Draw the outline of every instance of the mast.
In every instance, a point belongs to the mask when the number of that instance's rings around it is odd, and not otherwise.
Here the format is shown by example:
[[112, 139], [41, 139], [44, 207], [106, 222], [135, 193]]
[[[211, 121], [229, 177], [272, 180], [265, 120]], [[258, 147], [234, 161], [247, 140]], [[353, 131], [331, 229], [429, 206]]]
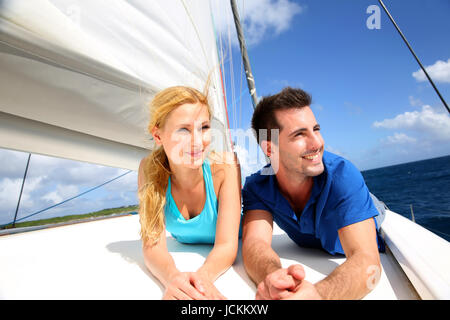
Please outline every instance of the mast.
[[249, 92], [252, 98], [253, 108], [256, 108], [258, 101], [253, 74], [252, 73], [248, 55], [247, 52], [244, 35], [241, 27], [240, 20], [235, 0], [230, 0], [232, 10], [234, 19], [240, 47], [242, 57], [248, 85]]

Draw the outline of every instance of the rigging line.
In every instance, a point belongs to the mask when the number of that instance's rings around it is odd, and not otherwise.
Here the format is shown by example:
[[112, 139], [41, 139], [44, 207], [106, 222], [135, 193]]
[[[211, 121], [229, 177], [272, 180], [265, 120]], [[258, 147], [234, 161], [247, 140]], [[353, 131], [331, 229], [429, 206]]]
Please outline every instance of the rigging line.
[[236, 113], [237, 115], [236, 102], [236, 89], [235, 85], [234, 68], [233, 53], [233, 49], [231, 39], [231, 28], [230, 17], [231, 16], [227, 15], [228, 46], [228, 53], [230, 57], [229, 61], [230, 71], [230, 84], [231, 96], [233, 115], [233, 127], [236, 128], [237, 124], [237, 120]]
[[182, 3], [193, 27], [199, 41], [206, 63], [208, 66], [209, 69], [208, 61], [205, 49], [204, 48], [203, 43], [201, 39], [200, 35], [196, 26], [184, 1], [185, 0], [180, 0]]
[[[58, 203], [47, 208], [38, 211], [34, 213], [16, 220], [16, 221], [20, 221], [28, 218], [60, 205], [71, 200], [72, 200], [85, 194], [99, 188], [104, 185], [105, 185], [122, 177], [128, 174], [134, 170], [129, 170], [129, 171], [114, 178], [102, 184], [92, 188], [86, 191], [75, 196]], [[13, 222], [2, 225], [0, 225], [0, 229], [11, 224]]]
[[[241, 101], [242, 93], [242, 88], [243, 80], [242, 82], [243, 74], [243, 63], [241, 59], [240, 61], [240, 68], [241, 66], [240, 73], [240, 88], [239, 107], [239, 128], [243, 127], [242, 126], [242, 99]], [[242, 14], [244, 18], [245, 16], [245, 6], [244, 8], [245, 1], [242, 1]], [[243, 24], [242, 29], [244, 34], [245, 34], [244, 30], [245, 24]]]
[[[225, 113], [229, 137], [229, 141], [230, 145], [232, 151], [234, 151], [233, 148], [231, 141], [231, 134], [228, 115], [227, 101], [224, 89], [224, 83], [222, 73], [223, 60], [223, 56], [222, 52], [219, 52], [219, 45], [218, 43], [220, 40], [217, 34], [213, 10], [211, 10], [211, 17], [213, 24], [214, 35], [216, 40], [216, 48], [219, 64], [219, 77], [220, 75], [219, 82], [219, 87], [221, 84]], [[216, 9], [217, 7], [217, 0], [215, 3]]]
[[407, 40], [389, 12], [382, 0], [378, 0], [381, 5], [391, 21], [398, 32], [402, 38], [412, 54], [421, 68], [437, 94], [449, 113], [450, 113], [450, 109], [446, 102], [435, 85], [431, 78], [424, 67], [415, 53]]
[[[222, 82], [222, 86], [224, 93], [224, 99], [226, 102], [226, 113], [229, 136], [229, 141], [231, 149], [231, 150], [235, 150], [234, 149], [231, 136], [230, 125], [230, 119], [228, 111], [228, 108], [230, 105], [228, 101], [228, 98], [227, 79], [225, 70], [226, 66], [225, 66], [227, 59], [227, 54], [225, 50], [224, 40], [222, 38], [222, 32], [219, 32], [219, 42], [220, 46], [221, 62], [221, 68], [220, 73]], [[217, 2], [223, 4], [222, 0], [217, 0]]]
[[242, 101], [242, 98], [245, 94], [246, 93], [241, 91], [240, 96], [236, 99], [235, 103], [237, 104], [237, 103]]
[[242, 94], [243, 89], [242, 91], [243, 80], [242, 82], [243, 74], [243, 65], [241, 61], [241, 66], [240, 75], [239, 80], [240, 78], [240, 87], [239, 94], [240, 92], [239, 103], [239, 120], [238, 122], [239, 128], [242, 128], [242, 99], [241, 101]]
[[[224, 98], [226, 102], [227, 100], [227, 85], [225, 69], [225, 63], [226, 57], [224, 53], [222, 37], [222, 33], [223, 32], [219, 31], [219, 40], [220, 50], [221, 60], [220, 58], [221, 75], [222, 85], [224, 93]], [[226, 103], [227, 107], [226, 112], [227, 110], [227, 115], [228, 127], [230, 127], [229, 123], [228, 110], [228, 103]], [[220, 3], [224, 3], [220, 1], [220, 0], [215, 1]], [[218, 8], [217, 5], [216, 8]], [[231, 144], [231, 139], [230, 142]]]
[[29, 153], [25, 170], [22, 184], [21, 188], [17, 205], [14, 217], [13, 224], [12, 222], [13, 227], [15, 227], [15, 223], [17, 218], [17, 215], [21, 199], [26, 178], [31, 156], [31, 153]]
[[230, 78], [231, 92], [231, 96], [233, 115], [233, 125], [235, 129], [236, 127], [236, 114], [235, 93], [235, 86], [234, 79], [233, 60], [232, 54], [231, 35], [231, 31], [229, 15], [227, 15], [227, 22], [228, 48], [229, 58]]

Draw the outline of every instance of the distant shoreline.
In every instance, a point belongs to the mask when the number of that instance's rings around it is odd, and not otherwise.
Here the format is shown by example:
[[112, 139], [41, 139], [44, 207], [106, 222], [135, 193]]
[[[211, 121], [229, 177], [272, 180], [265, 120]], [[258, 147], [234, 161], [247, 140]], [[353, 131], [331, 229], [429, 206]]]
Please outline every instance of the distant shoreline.
[[84, 214], [70, 215], [45, 219], [22, 222], [16, 223], [14, 229], [12, 224], [0, 228], [0, 234], [7, 230], [11, 231], [19, 228], [25, 231], [24, 229], [36, 229], [30, 227], [46, 226], [63, 225], [69, 222], [79, 222], [90, 221], [113, 216], [117, 216], [125, 214], [132, 214], [138, 211], [138, 205], [132, 205], [132, 206], [113, 208], [105, 209], [98, 211]]

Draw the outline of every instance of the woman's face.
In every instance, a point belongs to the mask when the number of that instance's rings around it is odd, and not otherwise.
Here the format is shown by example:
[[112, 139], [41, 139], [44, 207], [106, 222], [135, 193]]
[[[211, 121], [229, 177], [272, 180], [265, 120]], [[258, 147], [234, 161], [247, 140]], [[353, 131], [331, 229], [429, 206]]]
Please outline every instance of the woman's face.
[[210, 118], [209, 112], [207, 106], [199, 103], [194, 104], [185, 104], [181, 105], [171, 112], [162, 128], [153, 128], [152, 133], [158, 145], [162, 145], [170, 162], [176, 165], [186, 166], [190, 168], [197, 168], [202, 165], [211, 141]]

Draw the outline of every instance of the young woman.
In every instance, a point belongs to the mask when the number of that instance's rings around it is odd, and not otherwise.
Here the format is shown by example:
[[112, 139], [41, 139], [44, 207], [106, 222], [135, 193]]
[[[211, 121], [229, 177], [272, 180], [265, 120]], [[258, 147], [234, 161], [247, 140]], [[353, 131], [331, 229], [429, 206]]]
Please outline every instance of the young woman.
[[[172, 87], [162, 91], [155, 96], [150, 107], [150, 121], [148, 129], [158, 147], [140, 163], [138, 178], [139, 209], [145, 264], [152, 274], [159, 279], [165, 287], [164, 299], [221, 299], [225, 298], [214, 286], [214, 281], [231, 266], [235, 259], [238, 247], [239, 228], [241, 216], [240, 183], [240, 170], [233, 156], [208, 153], [211, 137], [210, 123], [212, 115], [206, 96], [194, 89], [186, 87]], [[176, 267], [173, 259], [167, 249], [165, 228], [169, 231], [176, 240], [185, 243], [214, 243], [213, 248], [200, 268], [194, 272], [180, 272]]]

